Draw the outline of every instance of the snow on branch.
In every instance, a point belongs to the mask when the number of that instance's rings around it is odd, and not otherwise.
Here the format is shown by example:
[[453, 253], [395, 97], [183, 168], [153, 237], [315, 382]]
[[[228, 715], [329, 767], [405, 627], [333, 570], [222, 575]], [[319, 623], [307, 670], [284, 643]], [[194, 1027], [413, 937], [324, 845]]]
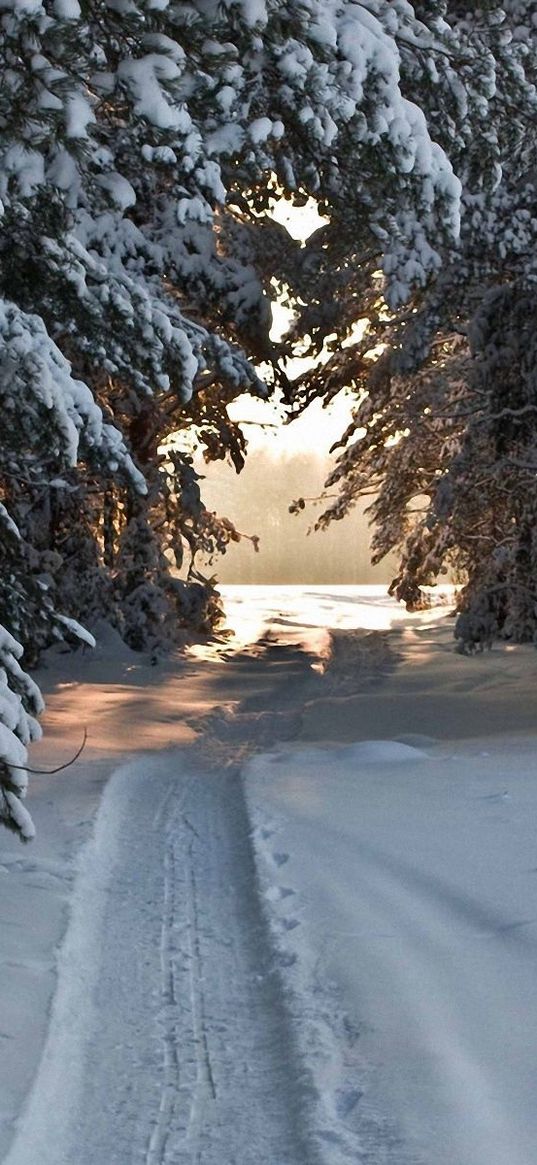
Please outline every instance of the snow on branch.
[[0, 625], [0, 821], [19, 834], [23, 841], [30, 841], [35, 833], [32, 818], [23, 804], [27, 789], [27, 774], [25, 768], [27, 756], [27, 744], [41, 737], [41, 730], [36, 718], [43, 710], [44, 706], [41, 694], [36, 684], [21, 667], [22, 648], [10, 633]]
[[16, 397], [19, 407], [17, 418], [26, 436], [38, 442], [45, 418], [50, 450], [61, 458], [66, 466], [75, 466], [79, 457], [81, 440], [89, 448], [96, 450], [113, 471], [120, 469], [141, 494], [146, 488], [142, 475], [134, 465], [119, 431], [110, 425], [105, 425], [102, 413], [87, 385], [72, 376], [71, 366], [49, 335], [41, 318], [35, 314], [22, 311], [16, 304], [0, 299], [0, 366], [4, 374], [4, 387], [0, 392], [0, 402], [9, 407], [9, 401]]

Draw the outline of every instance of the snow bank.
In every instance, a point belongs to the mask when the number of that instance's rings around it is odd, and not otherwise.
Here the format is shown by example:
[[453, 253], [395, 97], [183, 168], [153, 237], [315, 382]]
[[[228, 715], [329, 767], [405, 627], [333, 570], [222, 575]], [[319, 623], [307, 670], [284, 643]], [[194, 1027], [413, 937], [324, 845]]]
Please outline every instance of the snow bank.
[[[134, 766], [124, 766], [107, 785], [97, 816], [94, 833], [79, 854], [67, 928], [58, 959], [57, 971], [58, 979], [51, 1012], [47, 1038], [33, 1087], [18, 1124], [18, 1132], [3, 1165], [25, 1165], [39, 1161], [41, 1165], [73, 1165], [78, 1155], [78, 1146], [71, 1141], [71, 1124], [79, 1103], [84, 1058], [82, 1050], [98, 1018], [94, 993], [99, 965], [99, 953], [103, 943], [103, 924], [107, 897], [111, 891], [125, 800], [125, 787], [128, 783]], [[54, 1122], [49, 1118], [54, 1111]]]
[[534, 1087], [537, 1064], [537, 921], [535, 907], [537, 760], [534, 737], [428, 744], [427, 751], [395, 741], [364, 741], [340, 748], [280, 748], [248, 762], [245, 779], [261, 882], [283, 973], [289, 989], [299, 1041], [317, 1087], [317, 1128], [333, 1130], [329, 1164], [383, 1151], [382, 1160], [457, 1165], [534, 1165], [537, 1128]]

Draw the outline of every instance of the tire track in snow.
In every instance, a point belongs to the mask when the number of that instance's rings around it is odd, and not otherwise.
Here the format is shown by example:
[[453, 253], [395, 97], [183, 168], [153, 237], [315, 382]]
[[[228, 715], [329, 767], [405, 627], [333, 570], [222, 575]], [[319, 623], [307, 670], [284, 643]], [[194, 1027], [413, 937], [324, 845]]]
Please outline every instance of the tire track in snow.
[[184, 1130], [168, 1140], [170, 1163], [258, 1165], [265, 1160], [273, 1165], [314, 1165], [318, 1158], [308, 1143], [305, 1121], [303, 1080], [295, 1062], [291, 1035], [258, 898], [249, 830], [239, 776], [235, 772], [202, 773], [178, 820], [170, 821], [169, 830], [183, 859], [182, 880], [177, 880], [180, 923], [184, 928], [183, 946], [187, 953], [183, 978], [183, 999], [188, 993], [191, 1028], [190, 1083]]
[[[164, 1073], [158, 1117], [150, 1138], [146, 1159], [147, 1165], [164, 1165], [173, 1159], [169, 1152], [172, 1136], [179, 1128], [190, 1148], [192, 1161], [201, 1159], [195, 1143], [199, 1137], [200, 1115], [205, 1101], [217, 1099], [208, 1045], [203, 984], [203, 963], [200, 948], [200, 911], [193, 857], [193, 837], [188, 843], [184, 857], [184, 877], [179, 879], [177, 847], [177, 835], [184, 837], [186, 829], [199, 836], [181, 808], [186, 800], [183, 795], [166, 825], [166, 842], [164, 856], [164, 892], [160, 952], [161, 956], [162, 1042], [164, 1057]], [[177, 1018], [184, 986], [177, 965], [177, 953], [172, 938], [174, 928], [179, 915], [178, 888], [180, 880], [184, 891], [183, 899], [186, 918], [184, 930], [184, 950], [188, 967], [188, 991], [191, 1029], [189, 1034], [194, 1053], [194, 1067], [182, 1063], [181, 1046], [185, 1047], [185, 1039]], [[185, 1113], [181, 1114], [181, 1098], [188, 1086], [191, 1098]], [[169, 795], [166, 799], [168, 806], [174, 802]]]

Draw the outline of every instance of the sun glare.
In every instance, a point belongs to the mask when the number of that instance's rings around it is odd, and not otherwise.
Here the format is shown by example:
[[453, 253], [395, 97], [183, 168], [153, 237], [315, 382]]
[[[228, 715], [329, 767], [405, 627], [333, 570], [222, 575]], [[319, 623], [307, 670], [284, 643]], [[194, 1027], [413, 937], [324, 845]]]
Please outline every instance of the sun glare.
[[328, 223], [329, 219], [320, 214], [317, 202], [311, 197], [301, 206], [296, 206], [286, 199], [282, 198], [275, 202], [271, 212], [272, 217], [287, 230], [292, 237], [303, 242], [316, 230], [321, 226]]
[[309, 451], [319, 454], [326, 454], [331, 445], [338, 439], [350, 420], [352, 403], [351, 394], [341, 393], [329, 407], [323, 408], [320, 401], [313, 401], [305, 413], [291, 424], [285, 424], [282, 406], [277, 400], [263, 401], [244, 394], [230, 405], [228, 411], [231, 418], [245, 425], [250, 450], [261, 449], [274, 452], [278, 457]]

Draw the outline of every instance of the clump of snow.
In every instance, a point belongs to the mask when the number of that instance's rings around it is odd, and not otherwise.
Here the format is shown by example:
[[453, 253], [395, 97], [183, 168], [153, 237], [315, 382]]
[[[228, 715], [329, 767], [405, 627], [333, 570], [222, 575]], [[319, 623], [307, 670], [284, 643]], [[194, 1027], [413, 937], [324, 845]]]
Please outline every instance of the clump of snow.
[[414, 762], [426, 758], [426, 753], [421, 749], [398, 741], [382, 740], [374, 740], [370, 741], [360, 741], [347, 746], [345, 750], [345, 758], [349, 763], [356, 762], [369, 765], [389, 763], [393, 764]]
[[266, 117], [256, 119], [250, 123], [248, 132], [251, 139], [254, 144], [258, 144], [267, 140], [272, 131], [273, 124], [270, 118]]
[[120, 174], [114, 172], [100, 176], [98, 180], [100, 186], [108, 192], [113, 203], [123, 211], [136, 203], [136, 194], [131, 183]]
[[118, 77], [134, 100], [134, 112], [159, 129], [169, 129], [174, 128], [186, 134], [192, 126], [189, 113], [166, 99], [165, 90], [161, 82], [170, 82], [180, 77], [180, 67], [167, 53], [150, 53], [142, 58], [135, 60], [127, 58], [120, 62], [118, 69]]
[[76, 20], [80, 18], [81, 14], [81, 9], [78, 0], [54, 0], [53, 9], [56, 15], [62, 19], [67, 20]]
[[96, 641], [93, 635], [76, 620], [61, 614], [56, 614], [55, 619], [63, 625], [66, 629], [69, 632], [84, 643], [93, 648], [96, 646]]
[[67, 138], [87, 138], [88, 134], [88, 125], [95, 123], [95, 115], [88, 99], [80, 93], [73, 93], [66, 98], [65, 105], [65, 115], [66, 125], [65, 130]]
[[10, 362], [12, 381], [25, 401], [29, 422], [35, 413], [45, 409], [52, 416], [51, 440], [67, 465], [76, 465], [81, 440], [89, 447], [102, 451], [108, 462], [120, 467], [141, 494], [147, 491], [142, 474], [134, 465], [120, 432], [112, 426], [104, 423], [103, 415], [87, 385], [73, 377], [70, 364], [50, 337], [40, 316], [22, 311], [15, 303], [4, 300], [0, 302], [0, 336], [4, 350], [4, 358]]
[[[23, 804], [19, 796], [9, 790], [2, 792], [8, 811], [7, 818], [14, 823], [22, 840], [29, 843], [35, 836], [35, 825], [29, 812]], [[2, 745], [0, 740], [0, 750]]]

